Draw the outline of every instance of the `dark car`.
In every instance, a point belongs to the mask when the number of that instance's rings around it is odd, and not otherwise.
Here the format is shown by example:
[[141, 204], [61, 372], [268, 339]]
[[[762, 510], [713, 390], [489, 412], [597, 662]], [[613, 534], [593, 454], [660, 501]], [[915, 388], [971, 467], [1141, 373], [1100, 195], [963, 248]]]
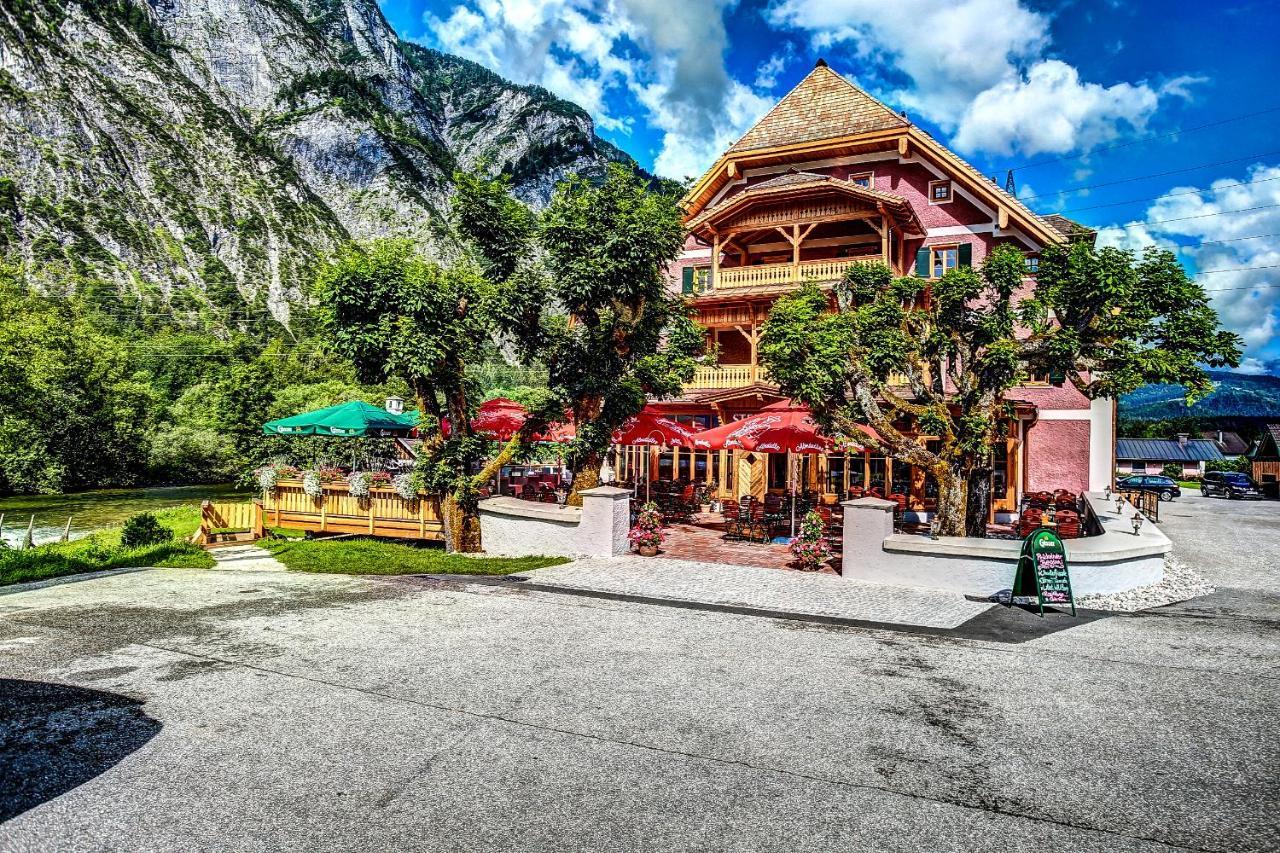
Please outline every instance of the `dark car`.
[[1181, 496], [1181, 490], [1177, 482], [1168, 477], [1157, 475], [1135, 475], [1120, 480], [1118, 486], [1123, 489], [1156, 492], [1160, 500], [1169, 501]]
[[1238, 472], [1207, 472], [1204, 477], [1201, 484], [1201, 493], [1206, 496], [1220, 495], [1230, 499], [1251, 498], [1259, 499], [1263, 497], [1262, 491], [1254, 480], [1248, 475]]

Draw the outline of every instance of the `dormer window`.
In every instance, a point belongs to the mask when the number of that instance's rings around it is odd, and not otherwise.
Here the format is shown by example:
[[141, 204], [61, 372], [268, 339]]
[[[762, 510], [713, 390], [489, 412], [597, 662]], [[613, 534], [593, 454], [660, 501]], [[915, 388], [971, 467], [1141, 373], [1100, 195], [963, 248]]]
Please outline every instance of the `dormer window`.
[[930, 204], [938, 204], [949, 203], [952, 199], [952, 186], [950, 180], [931, 181], [928, 186], [929, 200]]
[[874, 189], [874, 175], [870, 172], [865, 172], [851, 175], [848, 180], [855, 185], [870, 189]]

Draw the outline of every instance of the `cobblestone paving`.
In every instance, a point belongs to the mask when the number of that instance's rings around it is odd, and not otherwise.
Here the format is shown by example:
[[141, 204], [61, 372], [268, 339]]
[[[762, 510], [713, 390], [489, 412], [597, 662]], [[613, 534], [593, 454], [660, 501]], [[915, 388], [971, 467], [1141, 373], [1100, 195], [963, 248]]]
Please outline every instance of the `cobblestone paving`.
[[542, 585], [682, 601], [735, 606], [870, 621], [951, 629], [989, 609], [990, 603], [969, 601], [961, 595], [920, 589], [904, 588], [844, 579], [836, 575], [773, 570], [695, 561], [627, 556], [608, 559], [589, 559], [525, 573], [520, 576]]

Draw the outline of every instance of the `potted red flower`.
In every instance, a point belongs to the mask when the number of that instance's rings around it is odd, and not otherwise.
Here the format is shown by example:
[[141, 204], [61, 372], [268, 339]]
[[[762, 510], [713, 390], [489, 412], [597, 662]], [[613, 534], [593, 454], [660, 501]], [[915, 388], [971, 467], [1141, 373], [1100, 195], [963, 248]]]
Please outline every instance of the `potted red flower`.
[[635, 526], [628, 532], [628, 538], [635, 550], [642, 556], [656, 556], [659, 547], [665, 539], [661, 515], [655, 503], [649, 502], [641, 507]]

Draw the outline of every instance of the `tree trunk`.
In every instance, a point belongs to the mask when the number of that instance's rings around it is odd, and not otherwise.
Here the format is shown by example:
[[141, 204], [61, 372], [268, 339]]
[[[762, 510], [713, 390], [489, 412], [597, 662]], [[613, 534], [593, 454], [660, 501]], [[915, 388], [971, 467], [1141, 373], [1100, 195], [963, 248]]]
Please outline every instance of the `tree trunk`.
[[582, 506], [582, 498], [580, 493], [584, 490], [594, 488], [600, 484], [599, 473], [603, 461], [602, 454], [593, 451], [580, 456], [573, 469], [573, 479], [572, 490], [565, 504], [571, 506]]
[[977, 538], [985, 538], [987, 534], [987, 525], [990, 508], [992, 468], [976, 467], [971, 470], [966, 478], [967, 496], [967, 503], [965, 525], [965, 536]]
[[935, 519], [939, 536], [964, 536], [966, 532], [966, 511], [968, 495], [967, 486], [959, 469], [944, 463], [932, 471], [938, 486], [938, 500]]

